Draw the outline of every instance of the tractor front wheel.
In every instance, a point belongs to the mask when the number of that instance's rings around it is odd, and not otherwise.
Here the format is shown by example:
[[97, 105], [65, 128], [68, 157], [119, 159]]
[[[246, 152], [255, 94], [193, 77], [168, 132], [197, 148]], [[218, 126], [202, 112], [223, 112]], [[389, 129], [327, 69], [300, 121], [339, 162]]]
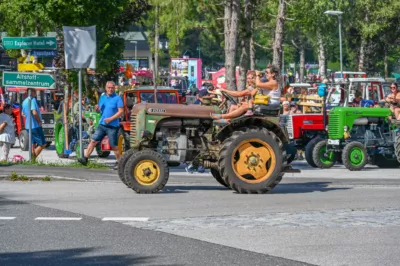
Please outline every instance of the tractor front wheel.
[[368, 156], [367, 151], [365, 147], [362, 143], [354, 141], [349, 143], [344, 147], [342, 154], [342, 161], [345, 167], [351, 171], [359, 171], [363, 169], [367, 163], [368, 161]]
[[22, 151], [29, 151], [29, 135], [27, 130], [21, 130], [19, 136], [20, 147]]
[[305, 158], [308, 164], [312, 167], [316, 168], [318, 167], [315, 163], [313, 159], [313, 150], [316, 144], [321, 141], [324, 140], [320, 137], [315, 137], [314, 139], [310, 140], [307, 144], [305, 148]]
[[98, 157], [102, 158], [106, 158], [110, 155], [110, 151], [103, 151], [101, 148], [101, 142], [99, 142], [96, 146], [96, 150]]
[[318, 168], [325, 169], [327, 169], [333, 167], [335, 163], [335, 154], [333, 151], [329, 152], [327, 152], [327, 147], [328, 141], [326, 140], [321, 140], [315, 144], [313, 151], [313, 160], [315, 164]]
[[126, 163], [124, 171], [125, 180], [128, 186], [138, 193], [148, 194], [151, 193], [156, 193], [162, 190], [166, 184], [169, 178], [169, 168], [167, 163], [165, 159], [158, 153], [152, 150], [141, 150], [143, 151], [134, 152], [129, 158]]

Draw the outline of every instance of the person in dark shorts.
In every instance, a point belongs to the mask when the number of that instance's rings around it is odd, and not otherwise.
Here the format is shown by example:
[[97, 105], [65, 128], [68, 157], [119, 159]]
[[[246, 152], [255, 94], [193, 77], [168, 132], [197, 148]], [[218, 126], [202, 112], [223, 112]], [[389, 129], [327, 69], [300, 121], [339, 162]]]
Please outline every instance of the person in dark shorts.
[[118, 134], [119, 128], [120, 118], [123, 113], [123, 102], [120, 96], [115, 93], [115, 83], [109, 80], [106, 85], [106, 93], [102, 94], [99, 100], [99, 104], [96, 107], [96, 111], [101, 113], [101, 118], [98, 126], [95, 132], [83, 158], [79, 158], [78, 160], [82, 165], [87, 165], [89, 157], [95, 148], [98, 143], [107, 135], [109, 139], [110, 145], [116, 157], [117, 161], [114, 167], [114, 171], [118, 169], [118, 163], [120, 158], [120, 154], [118, 148]]
[[32, 114], [32, 144], [36, 146], [32, 151], [32, 157], [34, 161], [46, 146], [46, 141], [43, 130], [42, 125], [42, 119], [39, 106], [36, 97], [36, 90], [32, 88], [27, 89], [28, 94], [30, 89], [31, 93], [31, 106], [29, 106], [29, 96], [24, 100], [22, 104], [22, 114], [25, 119], [25, 127], [28, 132], [31, 130], [31, 126], [29, 122], [30, 116]]

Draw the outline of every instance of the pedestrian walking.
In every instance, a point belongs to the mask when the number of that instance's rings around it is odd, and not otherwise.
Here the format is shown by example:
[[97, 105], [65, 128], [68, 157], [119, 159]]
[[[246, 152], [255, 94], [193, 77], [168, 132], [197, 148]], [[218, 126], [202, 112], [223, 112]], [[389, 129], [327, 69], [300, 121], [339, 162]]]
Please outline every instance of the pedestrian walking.
[[15, 142], [15, 126], [10, 116], [12, 112], [12, 109], [10, 104], [5, 104], [3, 110], [0, 110], [0, 145], [2, 152], [1, 158], [0, 160], [3, 161], [8, 161], [9, 152], [11, 147]]
[[87, 165], [89, 157], [95, 148], [98, 143], [107, 135], [109, 139], [110, 145], [114, 153], [117, 160], [113, 170], [118, 170], [118, 164], [120, 157], [118, 146], [118, 134], [120, 122], [120, 118], [123, 113], [123, 102], [120, 96], [115, 93], [115, 83], [109, 80], [106, 85], [106, 92], [100, 96], [98, 105], [96, 105], [96, 111], [101, 113], [101, 118], [98, 126], [89, 144], [85, 154], [83, 158], [79, 158], [78, 160], [82, 165]]
[[[23, 101], [22, 106], [22, 114], [25, 118], [25, 128], [28, 132], [28, 134], [31, 129], [32, 133], [32, 144], [34, 147], [32, 150], [32, 159], [35, 161], [38, 156], [40, 155], [41, 151], [45, 148], [47, 143], [45, 138], [44, 133], [42, 126], [42, 118], [40, 110], [36, 97], [36, 90], [32, 88], [28, 88], [27, 92], [31, 92], [31, 97], [28, 97]], [[30, 123], [30, 117], [32, 114], [32, 130]], [[29, 105], [29, 98], [31, 99], [31, 105]]]

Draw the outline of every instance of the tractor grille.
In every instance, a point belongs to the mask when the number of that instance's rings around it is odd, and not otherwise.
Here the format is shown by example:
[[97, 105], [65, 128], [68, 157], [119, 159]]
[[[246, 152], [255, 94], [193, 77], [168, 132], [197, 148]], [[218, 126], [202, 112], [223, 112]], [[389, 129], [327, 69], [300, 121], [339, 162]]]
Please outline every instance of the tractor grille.
[[286, 125], [287, 130], [289, 138], [289, 139], [293, 139], [294, 135], [293, 124], [292, 117], [290, 114], [287, 118]]
[[344, 136], [341, 136], [340, 131], [340, 116], [336, 114], [330, 114], [329, 117], [328, 130], [329, 138], [336, 139], [342, 138]]
[[136, 146], [137, 140], [137, 116], [133, 114], [131, 116], [131, 122], [130, 139], [130, 143], [131, 147], [132, 147]]

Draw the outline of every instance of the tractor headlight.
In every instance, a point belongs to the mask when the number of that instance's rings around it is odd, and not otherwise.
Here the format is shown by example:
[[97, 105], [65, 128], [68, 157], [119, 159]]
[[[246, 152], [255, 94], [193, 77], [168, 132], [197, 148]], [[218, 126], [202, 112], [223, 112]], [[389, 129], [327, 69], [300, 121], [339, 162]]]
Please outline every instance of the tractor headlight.
[[349, 128], [348, 126], [344, 126], [344, 131], [347, 132], [348, 132]]
[[50, 119], [50, 124], [53, 124], [54, 122], [54, 120], [52, 119]]
[[330, 126], [326, 125], [325, 130], [328, 131], [329, 127]]

